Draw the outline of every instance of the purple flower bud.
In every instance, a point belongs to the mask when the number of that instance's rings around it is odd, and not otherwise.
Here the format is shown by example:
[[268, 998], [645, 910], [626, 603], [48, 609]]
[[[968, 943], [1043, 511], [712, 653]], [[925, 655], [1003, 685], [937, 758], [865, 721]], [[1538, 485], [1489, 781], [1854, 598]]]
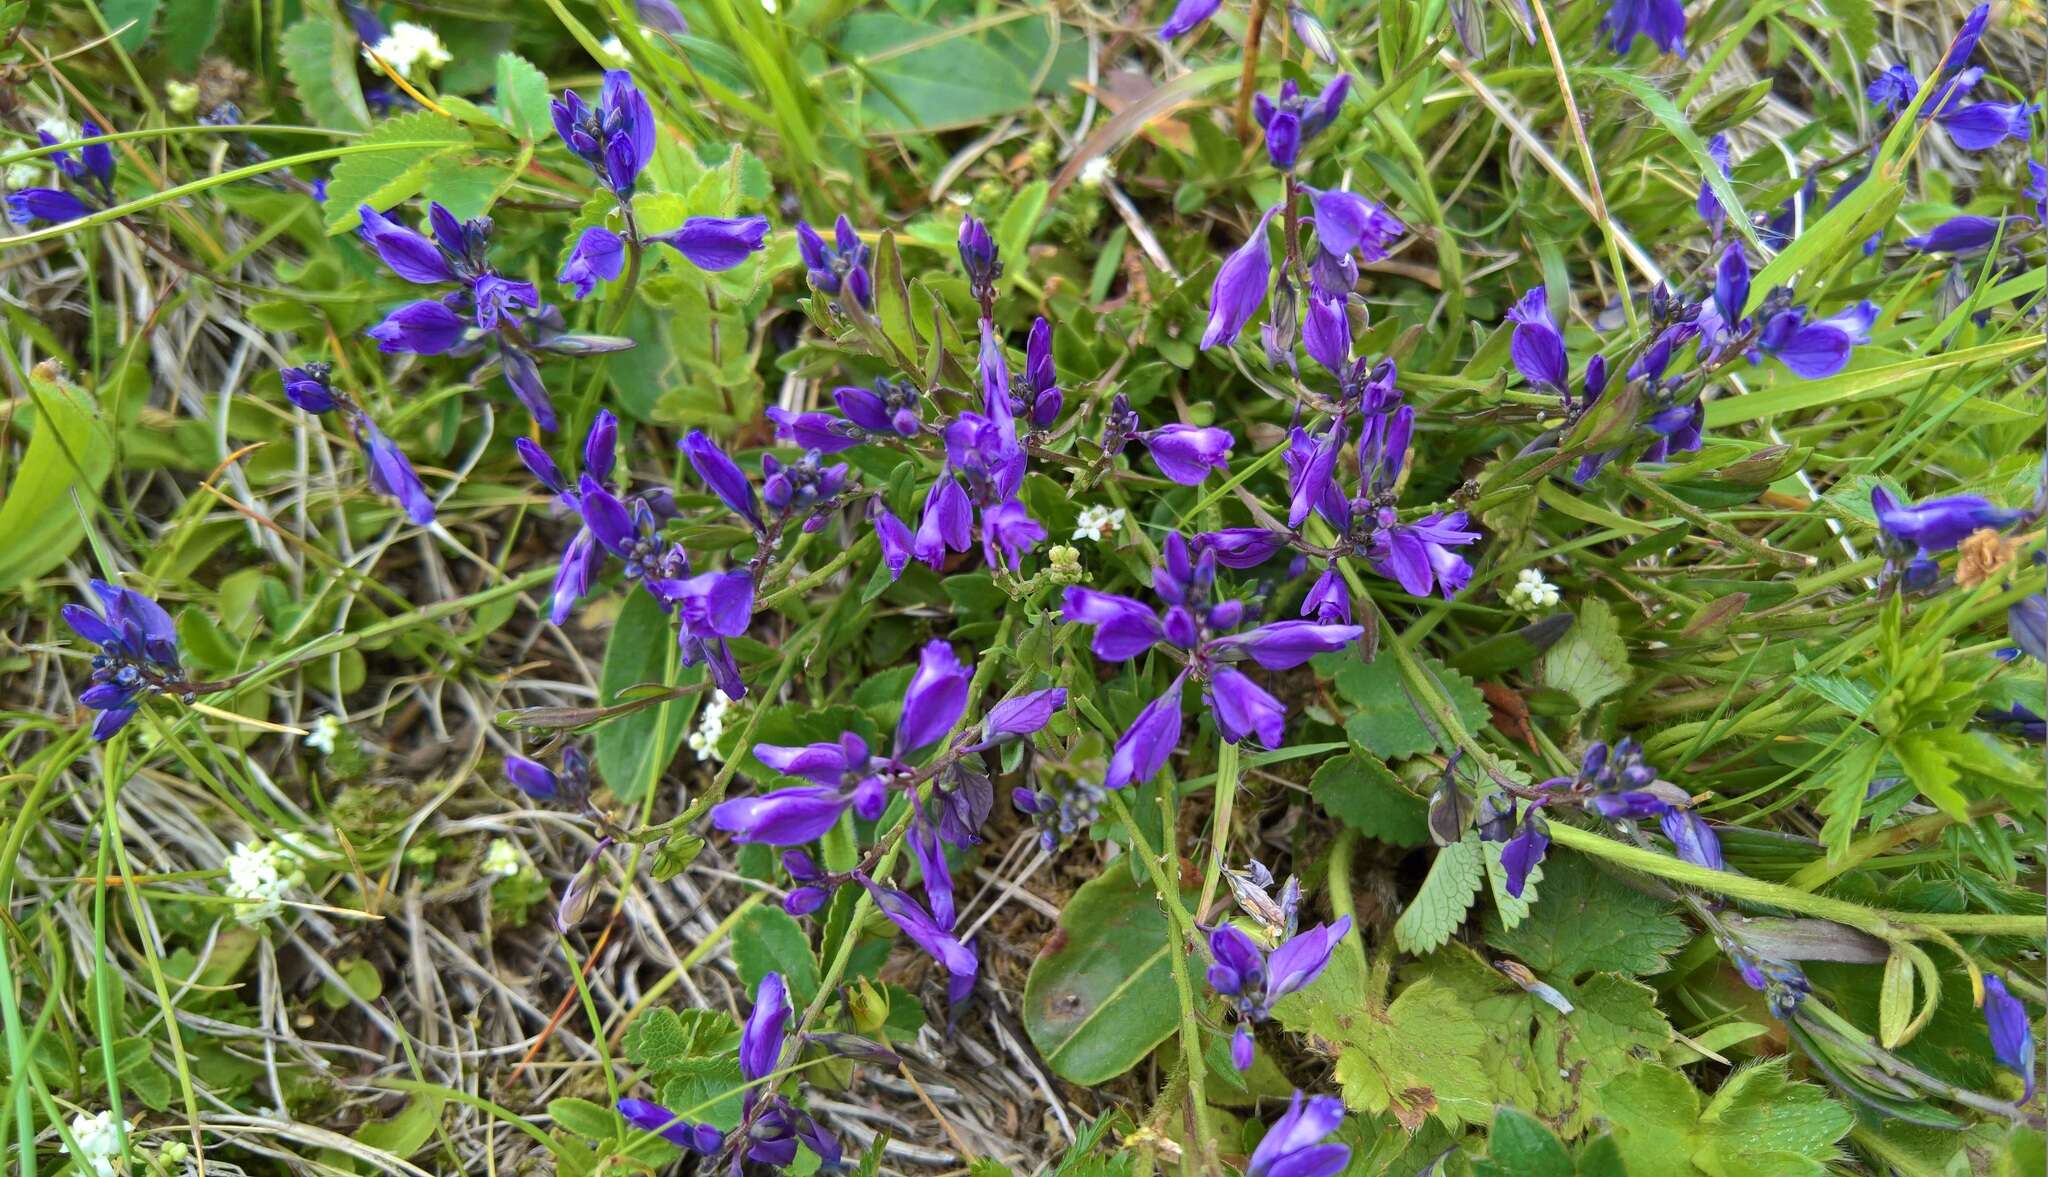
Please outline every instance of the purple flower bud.
[[952, 647], [944, 640], [934, 639], [922, 649], [918, 668], [905, 691], [904, 706], [894, 742], [895, 755], [904, 757], [937, 742], [948, 734], [964, 712], [971, 673], [959, 660]]
[[690, 218], [679, 228], [667, 233], [650, 235], [646, 240], [661, 242], [674, 248], [699, 269], [714, 272], [732, 269], [763, 248], [769, 225], [766, 217], [754, 216], [732, 218], [700, 216]]
[[1990, 6], [1987, 2], [1972, 9], [1965, 19], [1942, 59], [1941, 72], [1945, 75], [1951, 75], [1962, 69], [1971, 57], [1988, 22]]
[[1104, 782], [1106, 788], [1119, 789], [1129, 784], [1148, 781], [1159, 772], [1176, 748], [1182, 725], [1181, 704], [1185, 673], [1175, 678], [1165, 693], [1147, 705], [1117, 743], [1113, 751]]
[[358, 212], [360, 218], [359, 235], [399, 277], [417, 284], [437, 284], [457, 281], [458, 277], [447, 257], [434, 241], [385, 217], [367, 205], [359, 205]]
[[1255, 1042], [1247, 1024], [1240, 1021], [1233, 1035], [1231, 1047], [1231, 1055], [1232, 1065], [1240, 1072], [1248, 1071], [1255, 1060]]
[[574, 297], [579, 300], [589, 297], [599, 281], [610, 281], [620, 277], [624, 263], [624, 243], [616, 234], [602, 227], [593, 226], [584, 230], [557, 277], [558, 282], [574, 287]]
[[753, 486], [734, 461], [700, 430], [693, 429], [679, 445], [698, 476], [715, 496], [758, 531], [762, 528]]
[[1334, 375], [1342, 379], [1350, 367], [1351, 349], [1351, 326], [1342, 295], [1314, 294], [1309, 300], [1308, 311], [1302, 325], [1303, 343], [1309, 355]]
[[410, 521], [421, 526], [431, 524], [436, 516], [434, 503], [403, 452], [366, 417], [358, 417], [357, 432], [369, 459], [369, 481], [375, 490], [398, 501]]
[[1363, 627], [1353, 625], [1325, 625], [1307, 621], [1291, 620], [1271, 623], [1245, 633], [1217, 639], [1208, 646], [1212, 656], [1220, 660], [1250, 659], [1268, 670], [1286, 670], [1301, 665], [1317, 654], [1333, 652], [1344, 648], [1364, 633]]
[[1185, 34], [1207, 21], [1220, 8], [1221, 0], [1180, 0], [1158, 33], [1162, 40], [1173, 40]]
[[1676, 854], [1682, 861], [1716, 870], [1727, 870], [1718, 837], [1711, 826], [1691, 808], [1672, 808], [1665, 811], [1660, 817], [1660, 823], [1665, 834], [1672, 841]]
[[1002, 265], [996, 245], [984, 222], [970, 215], [963, 219], [957, 241], [959, 256], [977, 300], [986, 302], [993, 297], [994, 286], [1002, 272]]
[[981, 726], [982, 740], [987, 743], [1033, 734], [1044, 728], [1053, 715], [1065, 707], [1067, 700], [1066, 688], [1055, 687], [1032, 691], [998, 703], [987, 711]]
[[2026, 217], [1994, 217], [1963, 215], [1945, 221], [1926, 233], [1905, 239], [1904, 245], [1923, 253], [1965, 255], [1982, 251], [1998, 239], [2004, 225], [2009, 221], [2022, 225], [2030, 223]]
[[[1710, 183], [1703, 180], [1696, 202], [1696, 209], [1701, 219], [1709, 228], [1715, 237], [1719, 237], [1726, 219], [1726, 213]], [[1725, 133], [1716, 133], [1707, 144], [1708, 155], [1725, 179], [1731, 175], [1731, 159], [1729, 143]]]
[[1511, 340], [1510, 353], [1516, 368], [1530, 384], [1550, 389], [1562, 395], [1567, 392], [1568, 362], [1564, 340], [1549, 310], [1545, 286], [1538, 285], [1522, 296], [1508, 314], [1508, 319], [1516, 324]]
[[801, 786], [752, 797], [729, 799], [712, 808], [710, 815], [714, 828], [733, 834], [736, 842], [782, 846], [799, 845], [816, 840], [832, 828], [851, 802], [841, 789], [818, 786]]
[[1725, 248], [1716, 270], [1714, 297], [1715, 307], [1725, 328], [1731, 331], [1737, 330], [1747, 307], [1750, 292], [1751, 272], [1746, 258], [1739, 243], [1731, 241]]
[[1266, 229], [1278, 206], [1265, 211], [1246, 243], [1225, 259], [1212, 283], [1207, 326], [1200, 345], [1203, 350], [1233, 343], [1264, 301], [1273, 273], [1266, 240]]
[[1318, 1095], [1305, 1100], [1297, 1090], [1287, 1111], [1268, 1131], [1251, 1156], [1245, 1170], [1245, 1177], [1334, 1177], [1348, 1165], [1351, 1149], [1342, 1143], [1321, 1143], [1342, 1125], [1343, 1103], [1337, 1097]]
[[1269, 160], [1275, 168], [1281, 171], [1290, 171], [1296, 162], [1301, 139], [1299, 115], [1285, 110], [1275, 113], [1264, 126], [1264, 144]]
[[786, 1024], [791, 1014], [787, 988], [780, 974], [771, 972], [763, 976], [756, 990], [754, 1007], [743, 1029], [739, 1054], [741, 1074], [750, 1080], [763, 1078], [773, 1073], [784, 1043]]
[[709, 1156], [717, 1153], [723, 1148], [723, 1134], [711, 1124], [691, 1124], [661, 1105], [636, 1098], [620, 1098], [615, 1106], [619, 1114], [634, 1129], [654, 1134], [685, 1150]]
[[1199, 485], [1212, 470], [1227, 473], [1229, 455], [1235, 440], [1227, 430], [1215, 427], [1199, 427], [1176, 422], [1140, 435], [1161, 472], [1172, 481], [1184, 485]]
[[380, 350], [387, 353], [444, 354], [465, 342], [471, 324], [439, 301], [430, 299], [413, 302], [399, 308], [365, 333], [378, 342]]
[[299, 367], [289, 367], [279, 370], [284, 391], [291, 403], [306, 411], [318, 414], [333, 410], [340, 403], [333, 391], [330, 380], [331, 365], [323, 362], [315, 362]]
[[27, 188], [8, 194], [6, 198], [9, 222], [19, 225], [26, 225], [40, 220], [59, 224], [89, 216], [93, 210], [78, 197], [61, 189], [41, 188]]
[[1984, 995], [1983, 1011], [1995, 1058], [1999, 1063], [2022, 1077], [2025, 1085], [2022, 1103], [2032, 1102], [2036, 1088], [2035, 1063], [2031, 1021], [2024, 1004], [2010, 993], [2002, 978], [1997, 973], [1985, 973], [1984, 978]]
[[507, 756], [504, 763], [506, 776], [527, 796], [537, 801], [549, 801], [556, 798], [560, 790], [560, 783], [555, 773], [537, 762], [520, 756]]
[[900, 579], [903, 571], [912, 557], [915, 538], [907, 526], [876, 499], [871, 507], [871, 520], [875, 529], [884, 562], [888, 568], [892, 580]]

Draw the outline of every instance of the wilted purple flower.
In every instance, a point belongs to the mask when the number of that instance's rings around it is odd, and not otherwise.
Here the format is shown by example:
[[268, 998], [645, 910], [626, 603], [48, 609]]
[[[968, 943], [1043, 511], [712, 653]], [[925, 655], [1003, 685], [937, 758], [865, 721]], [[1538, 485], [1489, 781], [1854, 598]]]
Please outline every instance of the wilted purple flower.
[[1245, 244], [1224, 260], [1212, 284], [1207, 325], [1200, 345], [1202, 349], [1234, 343], [1245, 326], [1263, 303], [1272, 275], [1272, 266], [1266, 240], [1267, 225], [1278, 210], [1276, 206], [1265, 211]]
[[1235, 441], [1229, 431], [1216, 427], [1200, 427], [1178, 423], [1173, 423], [1139, 435], [1160, 470], [1170, 480], [1183, 485], [1199, 485], [1212, 470], [1227, 472], [1228, 458]]
[[1769, 958], [1725, 938], [1720, 942], [1746, 985], [1766, 996], [1767, 1003], [1774, 1016], [1786, 1020], [1811, 992], [1810, 982], [1796, 963]]
[[1295, 1092], [1288, 1110], [1268, 1131], [1250, 1157], [1244, 1177], [1333, 1177], [1344, 1170], [1352, 1155], [1349, 1146], [1339, 1143], [1323, 1143], [1342, 1123], [1344, 1104], [1338, 1097], [1319, 1095], [1304, 1100], [1302, 1092]]
[[[1703, 222], [1708, 226], [1714, 237], [1718, 240], [1726, 219], [1726, 213], [1712, 187], [1710, 182], [1703, 180], [1696, 202], [1696, 209]], [[1731, 160], [1729, 143], [1725, 133], [1716, 133], [1707, 143], [1707, 152], [1714, 165], [1718, 167], [1723, 178], [1731, 176]]]
[[689, 218], [678, 228], [665, 233], [648, 235], [644, 240], [670, 245], [700, 270], [716, 272], [732, 269], [763, 248], [769, 225], [767, 218], [758, 215], [739, 217], [698, 216]]
[[588, 297], [599, 282], [617, 279], [623, 270], [625, 249], [622, 239], [616, 234], [600, 226], [592, 226], [583, 231], [558, 276], [558, 282], [574, 287], [574, 296], [580, 300]]
[[1523, 294], [1508, 314], [1508, 319], [1516, 324], [1511, 338], [1510, 355], [1517, 369], [1530, 384], [1550, 389], [1568, 397], [1568, 361], [1564, 340], [1548, 307], [1545, 287], [1540, 285]]
[[796, 228], [799, 252], [814, 288], [827, 295], [837, 295], [843, 291], [859, 306], [870, 309], [873, 305], [872, 280], [868, 267], [871, 253], [848, 218], [842, 213], [835, 224], [833, 245], [828, 246], [820, 235], [808, 223], [799, 221]]
[[1180, 37], [1208, 20], [1220, 7], [1221, 0], [1179, 0], [1167, 21], [1159, 29], [1158, 34], [1162, 39], [1171, 40]]
[[1927, 499], [1917, 504], [1901, 503], [1880, 485], [1872, 488], [1871, 502], [1879, 524], [1881, 543], [1894, 555], [1916, 550], [1923, 555], [1950, 550], [1975, 531], [1988, 528], [2000, 531], [2021, 518], [2024, 512], [2000, 507], [1979, 496], [1961, 495]]
[[1983, 1012], [1995, 1057], [2000, 1064], [2022, 1077], [2025, 1087], [2021, 1103], [2031, 1102], [2036, 1092], [2035, 1052], [2030, 1018], [2023, 1003], [2011, 993], [1999, 974], [1986, 972], [1983, 979], [1984, 991]]
[[1611, 0], [1600, 25], [1611, 35], [1611, 46], [1615, 53], [1627, 53], [1638, 34], [1645, 35], [1665, 53], [1683, 55], [1686, 18], [1682, 0]]
[[2031, 223], [2026, 217], [1994, 217], [1974, 215], [1961, 215], [1942, 222], [1926, 233], [1906, 238], [1904, 244], [1908, 247], [1924, 253], [1937, 254], [1966, 255], [1982, 251], [1999, 238], [2006, 225], [2011, 224], [2017, 229]]
[[186, 692], [179, 656], [176, 629], [172, 619], [156, 602], [139, 592], [96, 579], [89, 584], [101, 607], [97, 613], [81, 604], [66, 604], [59, 612], [66, 624], [82, 638], [100, 648], [91, 661], [91, 684], [78, 698], [86, 707], [99, 712], [92, 729], [94, 740], [106, 740], [130, 721], [144, 695]]
[[652, 158], [656, 145], [656, 128], [652, 110], [626, 70], [613, 69], [605, 73], [598, 106], [590, 107], [576, 91], [566, 91], [550, 105], [553, 123], [565, 146], [594, 170], [596, 177], [623, 200], [631, 195], [640, 172]]
[[[116, 165], [109, 144], [99, 143], [78, 147], [78, 157], [74, 160], [69, 149], [52, 152], [48, 157], [71, 189], [33, 187], [21, 189], [7, 195], [8, 220], [20, 226], [38, 221], [60, 223], [78, 219], [115, 204], [115, 196], [111, 185]], [[103, 130], [89, 119], [81, 124], [80, 137], [87, 139], [103, 136]], [[60, 142], [49, 131], [37, 132], [41, 145], [48, 148]]]

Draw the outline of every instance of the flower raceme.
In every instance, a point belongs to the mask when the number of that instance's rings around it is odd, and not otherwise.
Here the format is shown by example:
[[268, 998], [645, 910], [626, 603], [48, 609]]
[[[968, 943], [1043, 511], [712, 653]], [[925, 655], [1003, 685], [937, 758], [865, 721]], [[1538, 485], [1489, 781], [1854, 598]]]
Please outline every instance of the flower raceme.
[[65, 623], [80, 637], [99, 648], [91, 661], [91, 685], [79, 695], [79, 702], [98, 713], [92, 728], [93, 739], [105, 741], [131, 721], [145, 696], [170, 693], [190, 696], [180, 662], [175, 624], [157, 602], [137, 591], [95, 579], [89, 585], [100, 606], [98, 612], [81, 604], [66, 604], [60, 612]]
[[1255, 1050], [1249, 1024], [1268, 1020], [1274, 1003], [1312, 983], [1326, 967], [1336, 946], [1350, 930], [1351, 918], [1345, 915], [1330, 925], [1318, 925], [1288, 939], [1269, 954], [1262, 952], [1248, 934], [1231, 925], [1222, 925], [1211, 931], [1208, 942], [1212, 961], [1207, 976], [1211, 988], [1231, 1000], [1240, 1021], [1232, 1042], [1232, 1061], [1239, 1071], [1250, 1069]]
[[1338, 1097], [1323, 1095], [1306, 1097], [1296, 1090], [1287, 1111], [1269, 1129], [1251, 1155], [1245, 1170], [1245, 1177], [1333, 1177], [1347, 1167], [1351, 1153], [1349, 1145], [1325, 1142], [1343, 1124], [1344, 1104]]
[[280, 369], [280, 376], [287, 398], [297, 407], [317, 415], [341, 410], [365, 458], [368, 477], [373, 489], [397, 502], [410, 521], [422, 527], [431, 524], [437, 515], [434, 502], [404, 453], [351, 398], [333, 388], [331, 381], [332, 367], [324, 362], [312, 362], [305, 365]]
[[[110, 143], [89, 143], [78, 148], [75, 159], [70, 149], [53, 151], [47, 157], [65, 183], [63, 188], [25, 187], [6, 196], [8, 220], [16, 225], [25, 225], [40, 221], [59, 223], [78, 219], [117, 203], [112, 186], [116, 166]], [[105, 134], [98, 125], [89, 120], [80, 125], [80, 139], [93, 139]], [[54, 147], [61, 141], [49, 131], [38, 129], [38, 138], [43, 147]]]

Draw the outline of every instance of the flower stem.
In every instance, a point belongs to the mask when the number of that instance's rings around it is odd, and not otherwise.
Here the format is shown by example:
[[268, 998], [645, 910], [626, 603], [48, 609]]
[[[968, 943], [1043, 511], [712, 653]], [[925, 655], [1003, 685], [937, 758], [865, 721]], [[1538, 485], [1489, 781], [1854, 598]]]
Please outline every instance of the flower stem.
[[1241, 139], [1247, 142], [1251, 140], [1253, 125], [1251, 116], [1252, 96], [1256, 88], [1259, 47], [1269, 0], [1252, 0], [1245, 38], [1243, 62], [1235, 113], [1235, 120]]
[[1219, 739], [1211, 835], [1212, 852], [1194, 914], [1199, 918], [1207, 915], [1215, 895], [1222, 870], [1226, 863], [1231, 820], [1240, 774], [1238, 745]]

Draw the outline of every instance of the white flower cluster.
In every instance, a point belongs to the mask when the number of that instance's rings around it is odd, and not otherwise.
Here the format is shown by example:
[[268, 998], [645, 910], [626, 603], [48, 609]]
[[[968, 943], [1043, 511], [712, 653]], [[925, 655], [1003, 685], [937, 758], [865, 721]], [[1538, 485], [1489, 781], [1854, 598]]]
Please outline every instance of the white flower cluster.
[[1108, 542], [1124, 525], [1127, 513], [1121, 508], [1107, 508], [1098, 504], [1086, 507], [1077, 518], [1077, 524], [1072, 536], [1074, 540], [1093, 540], [1099, 544]]
[[1525, 568], [1518, 573], [1517, 582], [1506, 595], [1506, 601], [1512, 607], [1523, 612], [1532, 613], [1557, 606], [1560, 600], [1560, 593], [1556, 586], [1548, 582], [1540, 571], [1534, 568]]
[[[80, 1171], [93, 1173], [96, 1177], [113, 1177], [116, 1162], [121, 1155], [121, 1128], [132, 1133], [134, 1124], [126, 1120], [118, 1128], [110, 1111], [103, 1111], [93, 1117], [80, 1112], [71, 1122], [70, 1131], [77, 1144], [77, 1160]], [[61, 1148], [68, 1155], [72, 1151], [67, 1144]]]
[[365, 47], [364, 59], [381, 58], [398, 75], [409, 80], [414, 76], [414, 71], [423, 65], [429, 70], [448, 64], [453, 56], [436, 33], [428, 27], [409, 21], [395, 22], [386, 35], [373, 46]]
[[481, 868], [485, 874], [500, 877], [511, 877], [519, 875], [524, 870], [524, 860], [517, 846], [510, 839], [498, 838], [491, 843], [483, 860]]
[[700, 709], [695, 728], [687, 738], [688, 746], [700, 761], [717, 762], [724, 760], [718, 750], [731, 704], [722, 693], [713, 693]]
[[[50, 157], [44, 156], [10, 165], [5, 172], [6, 187], [11, 190], [45, 184], [43, 173], [50, 165]], [[35, 130], [60, 143], [74, 141], [80, 137], [80, 129], [59, 115], [52, 115], [37, 122]]]
[[284, 895], [303, 881], [296, 855], [280, 843], [262, 842], [258, 843], [238, 843], [223, 864], [228, 874], [223, 889], [228, 898], [251, 901], [237, 906], [235, 919], [242, 924], [258, 924], [282, 912]]
[[323, 714], [315, 722], [312, 729], [303, 739], [304, 744], [325, 756], [333, 755], [335, 748], [335, 741], [341, 730], [341, 724], [338, 718], [331, 714]]

